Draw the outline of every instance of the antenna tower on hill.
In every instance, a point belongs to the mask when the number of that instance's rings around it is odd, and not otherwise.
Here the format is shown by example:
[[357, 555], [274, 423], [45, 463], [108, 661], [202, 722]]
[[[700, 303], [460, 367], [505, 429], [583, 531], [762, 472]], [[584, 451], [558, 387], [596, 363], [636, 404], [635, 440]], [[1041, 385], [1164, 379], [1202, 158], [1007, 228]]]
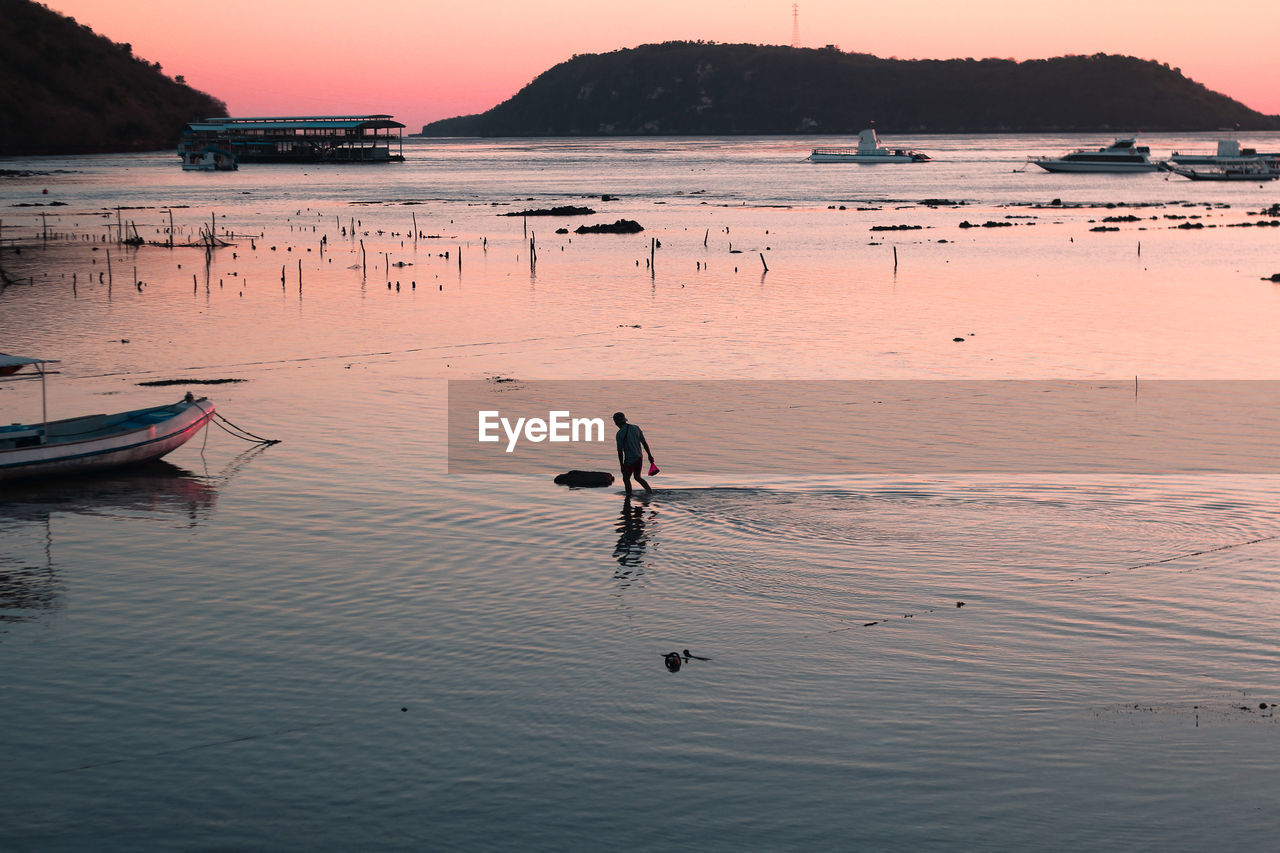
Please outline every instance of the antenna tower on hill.
[[798, 3], [792, 3], [793, 19], [793, 26], [791, 43], [791, 47], [796, 48], [800, 47], [800, 35], [798, 11]]

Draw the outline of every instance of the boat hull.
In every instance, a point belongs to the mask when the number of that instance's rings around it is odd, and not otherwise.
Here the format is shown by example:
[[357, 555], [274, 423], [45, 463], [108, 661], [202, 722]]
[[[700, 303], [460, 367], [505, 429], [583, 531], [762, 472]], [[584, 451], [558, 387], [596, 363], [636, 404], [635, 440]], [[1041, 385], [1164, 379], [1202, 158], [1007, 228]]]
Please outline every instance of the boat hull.
[[142, 463], [161, 458], [187, 442], [205, 427], [214, 414], [214, 406], [204, 397], [174, 404], [112, 415], [91, 416], [49, 423], [49, 439], [44, 443], [0, 449], [0, 481], [35, 479], [92, 473]]
[[1257, 182], [1271, 181], [1280, 178], [1280, 172], [1268, 171], [1236, 171], [1229, 169], [1208, 169], [1200, 170], [1192, 168], [1185, 168], [1171, 167], [1168, 171], [1195, 181], [1224, 181]]
[[812, 162], [852, 163], [867, 164], [891, 164], [921, 162], [929, 161], [929, 156], [915, 154], [905, 155], [885, 154], [887, 155], [826, 153], [814, 152], [807, 158]]
[[1034, 163], [1049, 172], [1091, 173], [1137, 173], [1157, 171], [1159, 167], [1155, 164], [1148, 162], [1122, 163], [1103, 163], [1071, 162], [1059, 160], [1033, 160]]

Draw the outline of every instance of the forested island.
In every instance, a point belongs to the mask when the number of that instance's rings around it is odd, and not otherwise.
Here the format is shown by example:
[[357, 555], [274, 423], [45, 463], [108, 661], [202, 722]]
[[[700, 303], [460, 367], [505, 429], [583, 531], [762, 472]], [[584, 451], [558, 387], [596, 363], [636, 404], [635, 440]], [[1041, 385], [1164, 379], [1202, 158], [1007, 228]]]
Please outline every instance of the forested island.
[[1263, 114], [1191, 80], [1167, 64], [1125, 56], [1100, 54], [1019, 61], [1004, 59], [899, 60], [837, 50], [694, 42], [669, 42], [598, 54], [579, 55], [542, 73], [510, 99], [481, 114], [438, 121], [423, 127], [423, 136], [518, 136], [853, 133], [870, 126], [892, 133], [983, 132], [1269, 130], [1280, 129], [1280, 117]]
[[173, 147], [187, 122], [207, 116], [227, 114], [223, 102], [187, 86], [181, 77], [166, 77], [160, 65], [134, 56], [130, 44], [117, 44], [71, 19], [30, 0], [0, 0], [0, 155], [55, 154], [155, 150]]

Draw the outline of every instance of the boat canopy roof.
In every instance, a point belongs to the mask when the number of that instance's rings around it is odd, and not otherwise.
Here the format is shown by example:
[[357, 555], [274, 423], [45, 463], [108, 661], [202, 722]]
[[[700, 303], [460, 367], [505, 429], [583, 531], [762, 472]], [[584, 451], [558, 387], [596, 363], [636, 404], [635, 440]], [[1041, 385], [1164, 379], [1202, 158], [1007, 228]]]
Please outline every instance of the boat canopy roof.
[[208, 118], [190, 123], [189, 128], [194, 131], [241, 131], [251, 129], [276, 130], [313, 129], [317, 128], [336, 129], [381, 129], [404, 128], [404, 124], [396, 121], [388, 114], [372, 114], [360, 116], [233, 117]]
[[18, 356], [0, 353], [0, 368], [9, 367], [20, 367], [28, 365], [61, 363], [57, 360], [43, 359], [37, 358]]

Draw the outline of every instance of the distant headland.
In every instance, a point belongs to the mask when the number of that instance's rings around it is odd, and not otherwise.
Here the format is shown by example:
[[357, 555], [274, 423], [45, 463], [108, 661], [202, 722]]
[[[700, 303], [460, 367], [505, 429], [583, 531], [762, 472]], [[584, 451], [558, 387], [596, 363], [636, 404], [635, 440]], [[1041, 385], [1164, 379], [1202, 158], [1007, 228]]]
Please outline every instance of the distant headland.
[[186, 122], [205, 116], [227, 114], [223, 102], [187, 86], [181, 77], [168, 78], [159, 65], [134, 56], [130, 44], [117, 44], [71, 19], [30, 0], [0, 0], [0, 155], [37, 154], [62, 154], [154, 150], [174, 147]]
[[1267, 116], [1183, 76], [1180, 70], [1155, 61], [1105, 54], [1018, 61], [1002, 59], [899, 60], [837, 50], [694, 42], [667, 42], [600, 54], [578, 55], [545, 71], [508, 100], [483, 113], [437, 121], [422, 128], [425, 136], [566, 136], [744, 134], [853, 134], [868, 126], [895, 133], [1212, 131], [1226, 128], [1251, 131], [1280, 129], [1280, 116]]

